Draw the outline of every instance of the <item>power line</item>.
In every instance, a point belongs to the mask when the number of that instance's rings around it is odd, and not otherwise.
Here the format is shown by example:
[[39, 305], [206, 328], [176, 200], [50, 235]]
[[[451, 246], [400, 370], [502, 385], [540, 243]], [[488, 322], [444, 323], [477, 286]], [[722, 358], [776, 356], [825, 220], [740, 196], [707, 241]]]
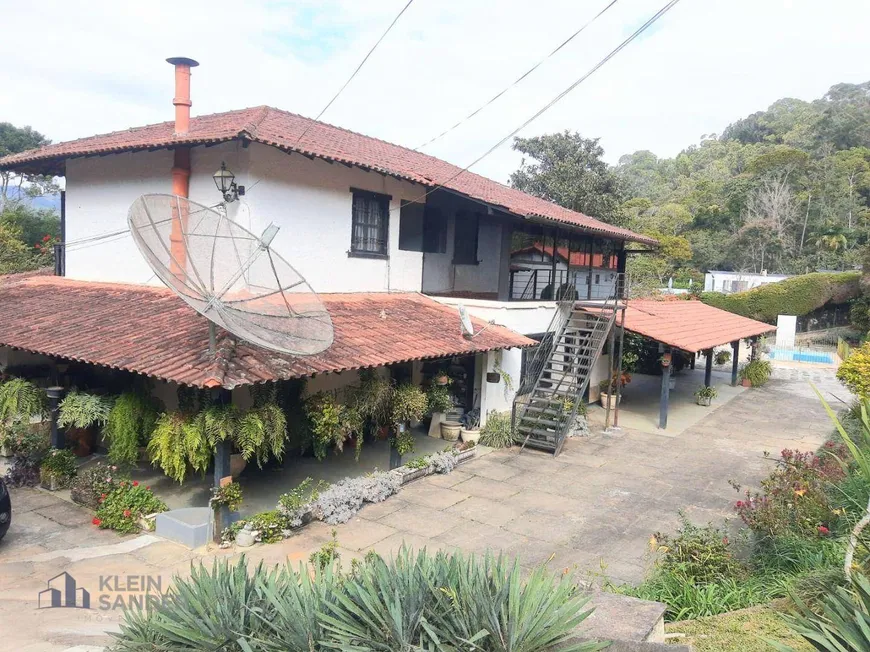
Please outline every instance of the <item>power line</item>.
[[532, 73], [545, 62], [556, 54], [612, 7], [619, 0], [612, 0], [592, 18], [549, 53], [535, 64], [512, 83], [503, 89], [490, 99], [452, 126], [425, 142], [415, 148], [415, 151], [419, 150], [434, 142], [455, 129], [472, 118], [499, 99], [503, 95], [516, 86]]
[[447, 179], [439, 183], [428, 191], [412, 201], [419, 202], [433, 192], [449, 183], [468, 171], [472, 167], [481, 161], [552, 107], [604, 65], [677, 4], [681, 0], [671, 0], [657, 12], [619, 45], [582, 76], [560, 93], [528, 119], [469, 164]]
[[380, 44], [405, 12], [415, 0], [409, 0], [402, 9], [396, 16], [381, 36], [368, 52], [360, 63], [334, 96], [309, 124], [298, 138], [296, 142], [297, 145], [307, 133], [311, 127], [331, 106], [351, 82]]

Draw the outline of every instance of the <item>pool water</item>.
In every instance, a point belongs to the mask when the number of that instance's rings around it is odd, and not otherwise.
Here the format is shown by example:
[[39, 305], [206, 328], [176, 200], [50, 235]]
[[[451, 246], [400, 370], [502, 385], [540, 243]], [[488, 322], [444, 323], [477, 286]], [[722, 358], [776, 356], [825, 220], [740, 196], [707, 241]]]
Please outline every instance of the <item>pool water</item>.
[[769, 355], [771, 359], [789, 361], [814, 363], [829, 364], [833, 364], [833, 357], [831, 353], [809, 349], [791, 349], [779, 348], [773, 347]]

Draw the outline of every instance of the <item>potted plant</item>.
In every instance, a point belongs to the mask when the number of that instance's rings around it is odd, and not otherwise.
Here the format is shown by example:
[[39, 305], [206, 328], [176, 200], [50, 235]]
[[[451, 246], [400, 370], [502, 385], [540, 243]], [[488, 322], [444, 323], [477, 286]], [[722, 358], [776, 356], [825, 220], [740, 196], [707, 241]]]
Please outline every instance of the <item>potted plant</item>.
[[468, 442], [477, 443], [480, 437], [480, 411], [478, 407], [464, 414], [462, 421], [463, 426], [460, 431], [460, 435], [463, 442]]
[[718, 395], [718, 391], [713, 386], [701, 386], [696, 390], [695, 395], [697, 404], [703, 406], [710, 406], [713, 398], [714, 398]]
[[410, 421], [420, 421], [426, 413], [427, 405], [427, 397], [420, 387], [407, 383], [396, 387], [392, 397], [392, 401], [390, 409], [391, 419], [395, 426], [396, 432], [393, 442], [393, 447], [399, 458], [397, 466], [401, 464], [401, 456], [414, 450], [414, 437], [408, 426]]
[[429, 436], [441, 438], [440, 424], [446, 420], [446, 416], [454, 407], [453, 399], [450, 391], [447, 386], [433, 383], [427, 391], [427, 411], [431, 417], [429, 429]]
[[772, 364], [767, 360], [755, 359], [744, 365], [739, 371], [739, 376], [744, 387], [759, 387], [765, 384], [769, 379], [772, 373]]
[[76, 474], [76, 456], [68, 449], [50, 449], [40, 465], [40, 483], [43, 488], [53, 491], [67, 487]]
[[[600, 402], [603, 407], [607, 408], [609, 403], [611, 408], [616, 406], [612, 401], [612, 397], [616, 395], [617, 389], [623, 387], [631, 382], [631, 375], [627, 372], [623, 372], [621, 376], [615, 373], [610, 379], [604, 379], [599, 383], [600, 397]], [[621, 402], [621, 393], [620, 391], [619, 402]]]
[[446, 386], [450, 383], [450, 379], [447, 371], [441, 370], [435, 375], [433, 380], [434, 384], [442, 386]]
[[147, 462], [147, 443], [156, 423], [160, 411], [159, 404], [151, 397], [141, 392], [129, 391], [121, 394], [114, 402], [107, 416], [103, 432], [108, 444], [108, 457], [115, 464], [135, 465], [139, 462]]
[[714, 361], [716, 365], [723, 365], [728, 363], [732, 360], [732, 355], [731, 351], [727, 350], [721, 350], [716, 352], [714, 357]]
[[81, 457], [89, 455], [95, 446], [97, 438], [97, 430], [105, 424], [112, 408], [113, 402], [112, 398], [91, 393], [73, 390], [59, 403], [58, 426], [65, 429], [67, 441], [73, 444], [73, 451], [75, 455]]
[[[212, 495], [209, 501], [209, 507], [212, 507], [214, 518], [214, 525], [213, 529], [215, 541], [219, 544], [224, 529], [230, 525], [234, 520], [232, 513], [236, 515], [242, 503], [242, 490], [240, 485], [235, 482], [229, 482], [221, 486], [212, 488]], [[227, 522], [224, 522], [224, 507], [226, 507], [229, 513]]]

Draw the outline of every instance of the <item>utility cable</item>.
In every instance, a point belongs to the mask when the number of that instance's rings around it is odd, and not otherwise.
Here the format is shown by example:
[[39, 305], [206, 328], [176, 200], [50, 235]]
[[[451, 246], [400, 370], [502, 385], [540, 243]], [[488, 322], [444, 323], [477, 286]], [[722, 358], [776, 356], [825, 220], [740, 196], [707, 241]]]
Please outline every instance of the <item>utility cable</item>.
[[307, 133], [311, 127], [330, 107], [338, 98], [359, 72], [373, 53], [405, 12], [415, 0], [409, 0], [396, 16], [384, 32], [368, 52], [350, 76], [327, 104], [307, 126], [300, 136], [298, 137], [294, 146], [298, 144]]
[[429, 145], [460, 126], [474, 117], [483, 110], [495, 102], [506, 93], [519, 84], [530, 75], [545, 62], [556, 54], [612, 7], [615, 5], [618, 0], [611, 0], [606, 6], [547, 55], [541, 59], [514, 81], [472, 112], [444, 131], [416, 147], [415, 152]]

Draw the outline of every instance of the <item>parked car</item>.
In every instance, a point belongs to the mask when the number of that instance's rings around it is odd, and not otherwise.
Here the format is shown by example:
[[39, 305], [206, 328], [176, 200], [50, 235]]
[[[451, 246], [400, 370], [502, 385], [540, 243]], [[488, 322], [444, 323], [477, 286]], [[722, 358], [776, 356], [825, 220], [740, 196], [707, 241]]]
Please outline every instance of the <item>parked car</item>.
[[2, 539], [8, 530], [11, 523], [11, 499], [7, 488], [2, 478], [0, 478], [0, 539]]

